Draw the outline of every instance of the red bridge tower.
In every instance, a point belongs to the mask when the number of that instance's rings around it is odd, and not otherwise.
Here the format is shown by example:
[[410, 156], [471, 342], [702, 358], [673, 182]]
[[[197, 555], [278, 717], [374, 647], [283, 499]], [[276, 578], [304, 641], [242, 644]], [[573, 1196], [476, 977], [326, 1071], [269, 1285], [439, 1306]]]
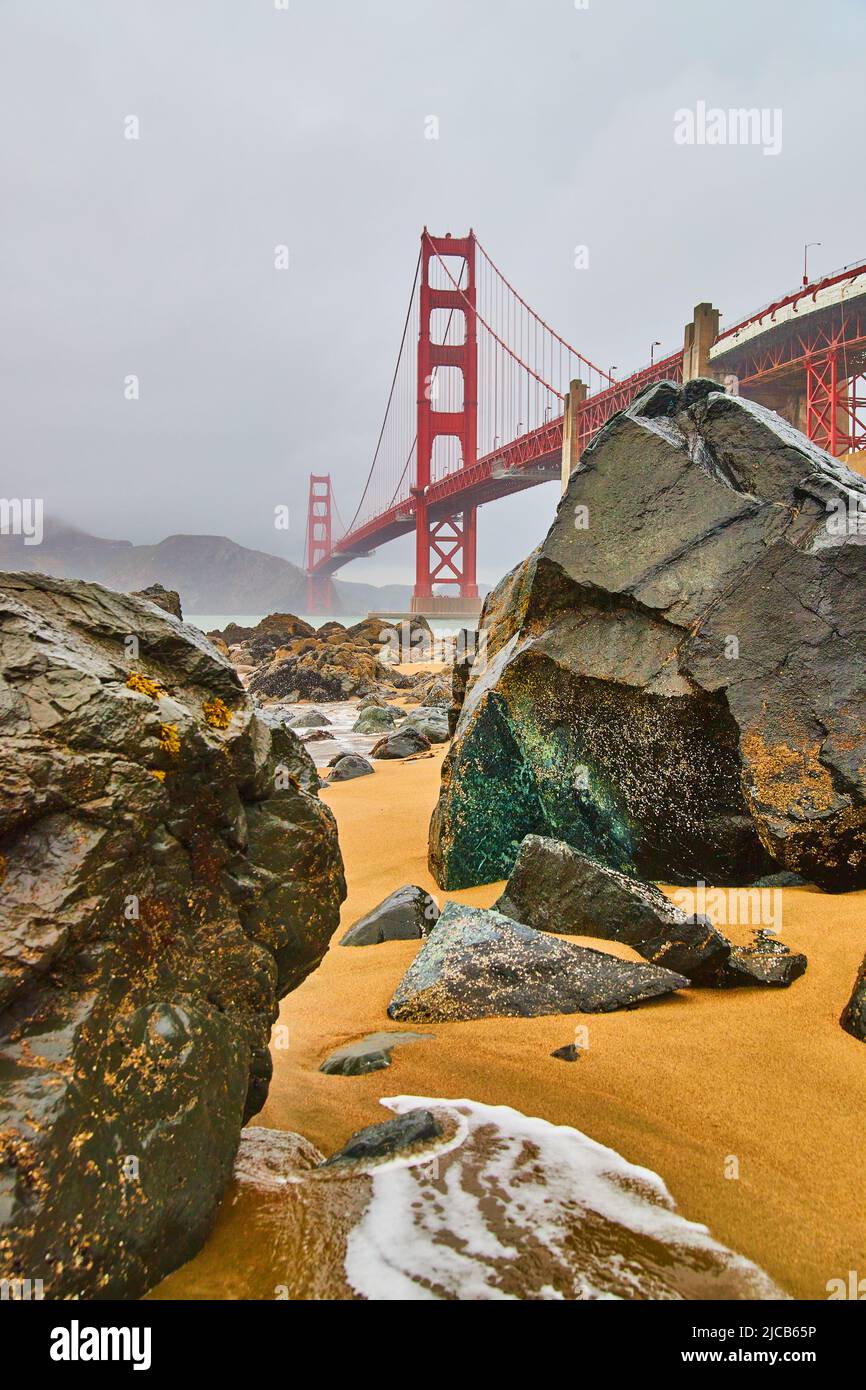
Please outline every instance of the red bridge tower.
[[[472, 229], [466, 238], [434, 237], [426, 229], [422, 232], [418, 364], [416, 479], [411, 491], [415, 502], [416, 532], [416, 581], [413, 594], [413, 610], [429, 610], [437, 606], [433, 593], [433, 584], [453, 586], [464, 601], [478, 599], [476, 571], [476, 506], [468, 506], [452, 513], [430, 517], [425, 494], [431, 482], [435, 440], [440, 437], [454, 437], [459, 441], [461, 470], [473, 466], [477, 456], [477, 393], [476, 240]], [[437, 368], [457, 368], [463, 374], [462, 409], [435, 409]], [[432, 340], [431, 318], [436, 309], [449, 310], [449, 322], [464, 323], [463, 342], [450, 343]], [[433, 287], [430, 280], [430, 260], [438, 261], [448, 287]], [[441, 257], [463, 258], [463, 269], [454, 274]], [[439, 601], [443, 612], [455, 605], [451, 598]]]
[[307, 613], [314, 615], [330, 614], [333, 610], [333, 587], [330, 575], [313, 573], [317, 563], [330, 555], [332, 547], [332, 492], [330, 475], [310, 475], [308, 503], [305, 566], [307, 573]]

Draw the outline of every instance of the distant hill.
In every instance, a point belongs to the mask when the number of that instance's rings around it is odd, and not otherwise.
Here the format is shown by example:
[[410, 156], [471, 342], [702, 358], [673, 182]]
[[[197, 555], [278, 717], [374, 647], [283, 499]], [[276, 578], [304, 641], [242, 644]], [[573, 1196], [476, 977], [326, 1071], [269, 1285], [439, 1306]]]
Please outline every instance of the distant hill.
[[[43, 544], [25, 545], [22, 536], [0, 535], [0, 569], [39, 571], [62, 577], [94, 581], [123, 592], [138, 591], [155, 582], [179, 592], [185, 614], [251, 614], [276, 611], [303, 612], [306, 608], [306, 578], [299, 567], [277, 556], [242, 546], [223, 536], [173, 534], [155, 545], [136, 545], [129, 541], [99, 538], [64, 523], [45, 519]], [[370, 608], [408, 608], [412, 587], [399, 585], [378, 586], [336, 580], [338, 613], [363, 615]]]

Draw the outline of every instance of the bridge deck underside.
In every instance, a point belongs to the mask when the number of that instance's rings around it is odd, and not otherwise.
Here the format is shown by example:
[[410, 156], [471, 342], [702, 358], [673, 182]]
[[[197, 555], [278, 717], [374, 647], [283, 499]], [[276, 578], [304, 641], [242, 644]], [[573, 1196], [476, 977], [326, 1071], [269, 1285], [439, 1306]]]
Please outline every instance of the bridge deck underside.
[[[427, 491], [428, 515], [435, 522], [468, 508], [479, 506], [559, 478], [561, 474], [561, 442], [556, 449], [540, 455], [522, 469], [497, 468], [495, 460], [480, 460], [470, 468], [458, 470], [433, 483]], [[415, 530], [415, 506], [413, 498], [396, 505], [337, 544], [330, 556], [315, 568], [315, 575], [330, 575], [350, 561], [368, 554], [377, 547]]]
[[769, 325], [766, 331], [726, 350], [721, 342], [710, 354], [714, 369], [731, 372], [737, 375], [741, 386], [796, 376], [803, 373], [811, 359], [822, 353], [837, 351], [843, 355], [846, 376], [861, 376], [866, 368], [866, 296], [816, 313], [804, 315], [802, 321], [790, 320], [778, 325]]

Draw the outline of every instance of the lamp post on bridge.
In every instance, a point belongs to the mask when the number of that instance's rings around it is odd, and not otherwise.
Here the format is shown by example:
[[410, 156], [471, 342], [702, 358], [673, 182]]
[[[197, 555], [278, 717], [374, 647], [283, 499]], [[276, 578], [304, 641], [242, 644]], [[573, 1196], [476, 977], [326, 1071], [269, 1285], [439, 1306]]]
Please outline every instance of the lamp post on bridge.
[[804, 261], [803, 278], [802, 283], [804, 288], [808, 286], [809, 282], [808, 271], [807, 266], [808, 250], [814, 247], [819, 247], [823, 244], [818, 241], [804, 244]]

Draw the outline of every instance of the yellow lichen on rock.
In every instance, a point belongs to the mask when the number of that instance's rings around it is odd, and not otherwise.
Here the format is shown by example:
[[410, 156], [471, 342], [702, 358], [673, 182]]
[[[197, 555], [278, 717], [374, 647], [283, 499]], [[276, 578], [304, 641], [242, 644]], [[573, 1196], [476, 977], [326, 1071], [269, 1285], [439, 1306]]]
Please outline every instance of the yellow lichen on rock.
[[834, 800], [834, 789], [829, 771], [820, 761], [820, 744], [805, 741], [799, 748], [784, 742], [770, 744], [757, 729], [752, 729], [742, 739], [742, 751], [752, 776], [755, 796], [762, 805], [787, 816], [793, 807], [812, 814], [830, 809]]
[[223, 730], [229, 726], [232, 716], [231, 712], [221, 698], [217, 697], [204, 703], [202, 707], [206, 722], [212, 727]]
[[167, 693], [157, 681], [148, 677], [137, 671], [131, 671], [126, 683], [127, 688], [155, 699], [161, 698]]
[[179, 736], [176, 725], [163, 723], [160, 727], [160, 745], [164, 752], [173, 757], [179, 753], [181, 745]]

